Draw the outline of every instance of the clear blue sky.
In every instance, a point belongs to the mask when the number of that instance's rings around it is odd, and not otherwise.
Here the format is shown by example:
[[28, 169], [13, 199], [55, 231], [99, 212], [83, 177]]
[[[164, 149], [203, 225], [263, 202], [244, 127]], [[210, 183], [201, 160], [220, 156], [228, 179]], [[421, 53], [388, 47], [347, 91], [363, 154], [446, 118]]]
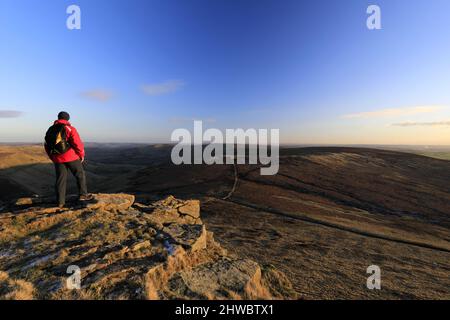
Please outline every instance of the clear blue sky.
[[[450, 144], [450, 0], [375, 0], [145, 0], [57, 0], [0, 0], [0, 141], [39, 141], [59, 110], [67, 110], [72, 116], [72, 121], [86, 141], [113, 142], [169, 142], [171, 130], [180, 127], [192, 128], [192, 119], [203, 119], [207, 127], [228, 128], [279, 128], [283, 143], [377, 143], [408, 144]], [[368, 4], [379, 4], [382, 14], [382, 30], [369, 31], [366, 26]], [[81, 7], [81, 30], [68, 30], [66, 8], [73, 3]]]

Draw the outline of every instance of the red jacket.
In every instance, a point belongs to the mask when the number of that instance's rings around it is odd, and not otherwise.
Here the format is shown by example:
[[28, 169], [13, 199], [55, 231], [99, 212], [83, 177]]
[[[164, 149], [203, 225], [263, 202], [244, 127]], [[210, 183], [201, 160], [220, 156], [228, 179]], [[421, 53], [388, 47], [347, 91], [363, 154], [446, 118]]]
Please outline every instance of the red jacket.
[[75, 127], [71, 126], [70, 122], [66, 120], [56, 120], [53, 124], [65, 124], [67, 140], [71, 146], [69, 150], [63, 154], [56, 154], [50, 155], [47, 147], [45, 144], [45, 149], [47, 153], [51, 160], [55, 163], [62, 163], [71, 162], [79, 159], [83, 159], [85, 155], [84, 145]]

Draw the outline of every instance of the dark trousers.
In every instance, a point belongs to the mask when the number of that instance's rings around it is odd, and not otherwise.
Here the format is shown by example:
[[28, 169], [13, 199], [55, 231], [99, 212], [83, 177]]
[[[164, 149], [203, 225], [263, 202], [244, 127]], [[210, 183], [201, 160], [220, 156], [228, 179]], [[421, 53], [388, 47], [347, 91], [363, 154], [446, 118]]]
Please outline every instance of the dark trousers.
[[80, 160], [64, 163], [55, 163], [56, 177], [56, 192], [58, 204], [61, 205], [65, 204], [65, 200], [67, 183], [67, 176], [69, 169], [76, 179], [78, 188], [79, 195], [83, 195], [87, 194], [87, 189], [85, 173], [82, 164]]

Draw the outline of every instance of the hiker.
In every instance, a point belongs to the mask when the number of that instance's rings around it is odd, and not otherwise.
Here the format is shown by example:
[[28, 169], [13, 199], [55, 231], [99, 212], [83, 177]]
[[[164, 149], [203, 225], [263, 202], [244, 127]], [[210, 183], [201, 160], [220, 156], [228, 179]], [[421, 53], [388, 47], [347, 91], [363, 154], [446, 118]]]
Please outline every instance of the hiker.
[[45, 137], [45, 149], [49, 157], [55, 165], [56, 177], [56, 192], [58, 207], [63, 208], [65, 203], [67, 179], [68, 169], [73, 174], [77, 181], [79, 196], [80, 201], [92, 200], [92, 195], [88, 194], [87, 189], [85, 173], [82, 165], [85, 156], [84, 145], [76, 129], [69, 122], [70, 116], [67, 112], [63, 111], [58, 114], [58, 118], [48, 130]]

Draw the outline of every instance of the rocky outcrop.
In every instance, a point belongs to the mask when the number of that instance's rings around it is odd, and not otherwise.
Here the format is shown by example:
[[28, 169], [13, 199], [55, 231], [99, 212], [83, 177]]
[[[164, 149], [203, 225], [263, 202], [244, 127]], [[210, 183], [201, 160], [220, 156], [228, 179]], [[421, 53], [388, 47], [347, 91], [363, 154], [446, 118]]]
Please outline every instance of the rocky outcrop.
[[[50, 206], [49, 199], [37, 198], [21, 199], [6, 207], [0, 215], [0, 298], [7, 299], [257, 299], [296, 298], [289, 281], [279, 272], [269, 267], [262, 267], [253, 261], [240, 258], [228, 253], [215, 241], [212, 233], [207, 230], [200, 217], [200, 202], [195, 200], [180, 200], [170, 197], [160, 201], [144, 204], [135, 202], [134, 196], [125, 194], [95, 194], [93, 200], [82, 204], [74, 203], [67, 208], [60, 209]], [[79, 274], [81, 289], [71, 289], [76, 282]]]

